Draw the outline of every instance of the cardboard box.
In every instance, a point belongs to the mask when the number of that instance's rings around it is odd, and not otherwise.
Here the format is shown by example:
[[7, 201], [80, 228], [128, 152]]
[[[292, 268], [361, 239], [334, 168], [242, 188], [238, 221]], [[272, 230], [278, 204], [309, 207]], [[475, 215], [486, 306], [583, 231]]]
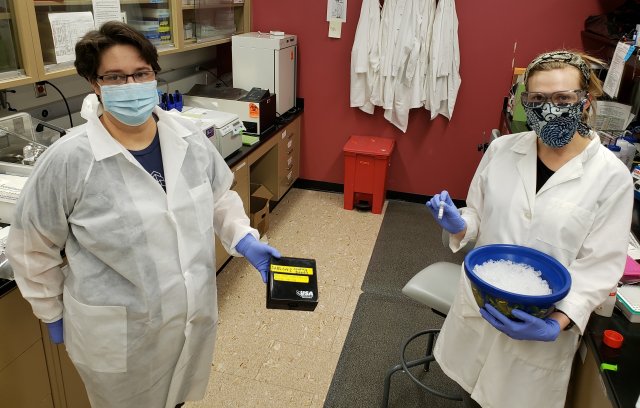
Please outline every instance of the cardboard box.
[[269, 201], [274, 195], [264, 186], [260, 184], [251, 183], [250, 188], [250, 216], [251, 226], [259, 231], [261, 237], [268, 230], [269, 218]]
[[272, 309], [284, 309], [313, 311], [316, 307], [318, 303], [318, 291], [316, 261], [313, 259], [283, 257], [279, 258], [272, 258], [268, 278], [266, 307]]

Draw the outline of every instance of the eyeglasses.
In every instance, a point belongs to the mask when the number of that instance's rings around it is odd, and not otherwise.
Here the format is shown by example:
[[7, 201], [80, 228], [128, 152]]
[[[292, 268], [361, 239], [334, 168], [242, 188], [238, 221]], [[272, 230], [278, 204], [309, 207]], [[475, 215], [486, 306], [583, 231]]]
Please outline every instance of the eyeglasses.
[[522, 92], [521, 99], [523, 106], [537, 108], [535, 107], [540, 107], [545, 103], [550, 102], [554, 105], [559, 106], [567, 106], [577, 104], [586, 98], [587, 91], [583, 90], [567, 90], [565, 91], [558, 91], [550, 94], [538, 92]]
[[102, 84], [109, 85], [117, 85], [126, 84], [130, 76], [134, 81], [138, 83], [151, 81], [156, 78], [156, 72], [152, 70], [147, 70], [145, 71], [139, 71], [132, 74], [125, 74], [117, 73], [101, 75], [98, 75], [97, 78]]

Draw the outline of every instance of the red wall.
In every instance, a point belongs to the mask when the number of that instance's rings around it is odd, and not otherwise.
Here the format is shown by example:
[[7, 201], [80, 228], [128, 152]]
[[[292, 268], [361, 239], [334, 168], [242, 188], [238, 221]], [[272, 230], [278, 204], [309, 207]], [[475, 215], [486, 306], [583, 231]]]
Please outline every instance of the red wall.
[[[253, 31], [281, 30], [298, 36], [298, 95], [305, 100], [300, 178], [335, 183], [343, 183], [342, 147], [351, 134], [383, 136], [396, 139], [396, 145], [388, 175], [387, 188], [394, 191], [430, 195], [447, 188], [454, 198], [465, 199], [471, 178], [481, 157], [476, 145], [488, 139], [491, 129], [498, 128], [503, 98], [511, 82], [513, 58], [517, 66], [524, 66], [539, 53], [558, 48], [581, 49], [580, 33], [588, 15], [602, 14], [604, 8], [610, 9], [622, 1], [590, 0], [562, 0], [515, 1], [511, 0], [457, 1], [462, 82], [451, 122], [441, 116], [430, 122], [428, 112], [422, 109], [411, 110], [407, 132], [403, 133], [384, 119], [379, 107], [373, 117], [349, 106], [350, 74], [350, 55], [362, 0], [348, 0], [347, 22], [342, 26], [342, 39], [327, 38], [326, 0], [253, 0]], [[518, 45], [514, 54], [514, 42]]]

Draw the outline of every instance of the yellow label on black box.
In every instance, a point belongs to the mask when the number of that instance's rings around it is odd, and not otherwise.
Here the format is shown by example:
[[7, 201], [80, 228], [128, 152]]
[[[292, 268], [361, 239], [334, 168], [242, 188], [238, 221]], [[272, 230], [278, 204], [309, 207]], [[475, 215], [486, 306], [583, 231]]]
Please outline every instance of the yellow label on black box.
[[313, 269], [305, 267], [288, 266], [282, 265], [271, 265], [270, 270], [273, 272], [279, 272], [298, 275], [313, 275]]
[[295, 283], [308, 283], [309, 281], [309, 277], [307, 276], [300, 276], [296, 275], [284, 274], [274, 273], [273, 278], [276, 281], [297, 282]]

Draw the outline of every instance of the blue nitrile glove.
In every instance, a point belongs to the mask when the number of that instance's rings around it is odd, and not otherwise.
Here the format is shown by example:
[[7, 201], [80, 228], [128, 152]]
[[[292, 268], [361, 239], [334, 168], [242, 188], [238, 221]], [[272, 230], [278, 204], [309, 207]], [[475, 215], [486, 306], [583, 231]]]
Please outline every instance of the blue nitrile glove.
[[280, 258], [281, 254], [274, 248], [255, 239], [251, 234], [248, 234], [240, 240], [235, 247], [236, 251], [243, 255], [260, 273], [264, 282], [267, 283], [267, 275], [269, 270], [271, 257]]
[[[432, 199], [427, 202], [426, 204], [435, 220], [440, 224], [442, 228], [453, 234], [455, 234], [464, 230], [466, 226], [466, 222], [464, 221], [455, 205], [452, 201], [447, 191], [443, 190], [441, 193], [434, 195]], [[443, 203], [444, 201], [443, 214], [441, 219], [438, 218], [441, 200]]]
[[560, 324], [554, 319], [550, 318], [540, 319], [525, 312], [517, 309], [513, 309], [511, 314], [521, 321], [511, 320], [489, 304], [485, 304], [484, 308], [480, 308], [480, 313], [484, 319], [497, 329], [512, 338], [518, 340], [553, 341], [557, 338], [560, 332]]
[[60, 344], [64, 342], [63, 329], [63, 318], [51, 323], [46, 323], [48, 329], [50, 340], [55, 344]]

